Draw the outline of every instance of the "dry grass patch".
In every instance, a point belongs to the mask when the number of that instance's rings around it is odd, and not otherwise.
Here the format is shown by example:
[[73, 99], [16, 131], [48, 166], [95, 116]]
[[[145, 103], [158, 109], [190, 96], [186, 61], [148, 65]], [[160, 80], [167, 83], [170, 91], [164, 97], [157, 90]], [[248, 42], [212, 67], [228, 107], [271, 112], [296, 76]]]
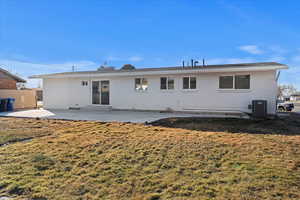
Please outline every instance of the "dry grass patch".
[[62, 126], [66, 128], [71, 127], [73, 123], [71, 122], [55, 120], [52, 120], [50, 124], [48, 120], [26, 119], [26, 120], [18, 118], [15, 119], [11, 118], [5, 118], [1, 117], [0, 120], [0, 146], [5, 144], [17, 142], [26, 140], [30, 140], [37, 137], [41, 137], [53, 134], [56, 130], [58, 130], [62, 128]]
[[[41, 122], [51, 134], [47, 136], [36, 138], [29, 142], [23, 143], [16, 143], [0, 147], [0, 194], [21, 198], [42, 199], [163, 199], [299, 199], [300, 181], [300, 135], [291, 136], [264, 134], [236, 134], [221, 132], [207, 132], [182, 129], [147, 126], [139, 124], [87, 122], [73, 122], [53, 120], [34, 120], [22, 119], [20, 127], [26, 127]], [[17, 128], [12, 122], [17, 119], [0, 119], [8, 131]]]

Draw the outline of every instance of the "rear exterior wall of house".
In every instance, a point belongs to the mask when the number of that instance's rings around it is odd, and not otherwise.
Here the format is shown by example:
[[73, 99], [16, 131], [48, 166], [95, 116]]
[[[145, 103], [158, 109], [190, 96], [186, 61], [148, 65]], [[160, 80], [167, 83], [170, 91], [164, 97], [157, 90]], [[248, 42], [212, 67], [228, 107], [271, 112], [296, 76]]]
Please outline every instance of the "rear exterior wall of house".
[[[165, 76], [167, 75], [129, 76], [102, 78], [93, 77], [87, 78], [47, 78], [43, 80], [44, 102], [45, 108], [54, 109], [67, 109], [70, 107], [83, 107], [92, 105], [92, 95], [91, 81], [110, 80], [110, 104], [113, 109], [157, 110], [192, 111], [200, 112], [209, 111], [220, 111], [229, 112], [233, 111], [252, 112], [248, 107], [253, 100], [267, 100], [268, 104], [268, 113], [273, 115], [276, 111], [276, 104], [277, 84], [275, 78], [276, 70], [271, 71], [222, 73], [203, 73]], [[219, 76], [250, 75], [250, 89], [219, 89]], [[174, 79], [174, 89], [170, 90], [161, 90], [160, 83], [161, 77], [170, 77]], [[148, 89], [145, 91], [136, 91], [135, 86], [135, 78], [146, 78], [148, 83]], [[196, 77], [196, 89], [183, 89], [183, 77]], [[82, 86], [82, 81], [88, 81], [88, 86]]]

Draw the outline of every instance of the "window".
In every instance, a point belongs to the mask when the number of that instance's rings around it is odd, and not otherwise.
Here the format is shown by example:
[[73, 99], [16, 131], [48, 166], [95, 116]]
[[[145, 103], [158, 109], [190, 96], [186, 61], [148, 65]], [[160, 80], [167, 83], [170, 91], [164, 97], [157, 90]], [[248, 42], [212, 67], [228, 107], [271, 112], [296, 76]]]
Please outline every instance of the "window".
[[148, 88], [148, 82], [146, 78], [136, 78], [135, 81], [135, 90], [138, 91], [146, 91]]
[[236, 75], [235, 78], [235, 89], [250, 89], [250, 75]]
[[88, 81], [82, 81], [81, 84], [83, 86], [87, 86], [88, 85]]
[[174, 88], [174, 79], [167, 77], [161, 77], [160, 80], [161, 83], [160, 88], [162, 90], [173, 90]]
[[233, 76], [220, 76], [219, 79], [219, 88], [222, 89], [233, 89]]
[[196, 89], [196, 77], [183, 77], [183, 89]]
[[220, 76], [219, 79], [219, 88], [222, 89], [250, 89], [250, 75], [236, 75], [234, 76]]
[[183, 80], [183, 89], [189, 89], [189, 77], [184, 77]]

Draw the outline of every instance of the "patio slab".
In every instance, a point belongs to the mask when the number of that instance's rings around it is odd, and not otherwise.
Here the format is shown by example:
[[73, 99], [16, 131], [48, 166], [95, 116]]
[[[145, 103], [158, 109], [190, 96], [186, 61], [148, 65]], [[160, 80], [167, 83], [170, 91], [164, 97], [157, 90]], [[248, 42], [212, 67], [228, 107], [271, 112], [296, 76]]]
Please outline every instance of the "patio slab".
[[152, 112], [130, 111], [95, 111], [73, 110], [54, 110], [36, 109], [34, 110], [27, 110], [11, 112], [6, 112], [0, 113], [0, 116], [7, 117], [15, 117], [36, 118], [55, 119], [78, 120], [102, 121], [107, 122], [117, 121], [118, 122], [124, 122], [141, 123], [150, 122], [164, 118], [175, 117], [237, 117], [235, 116], [224, 115], [216, 114], [217, 115], [209, 114], [198, 114], [176, 113], [168, 113]]

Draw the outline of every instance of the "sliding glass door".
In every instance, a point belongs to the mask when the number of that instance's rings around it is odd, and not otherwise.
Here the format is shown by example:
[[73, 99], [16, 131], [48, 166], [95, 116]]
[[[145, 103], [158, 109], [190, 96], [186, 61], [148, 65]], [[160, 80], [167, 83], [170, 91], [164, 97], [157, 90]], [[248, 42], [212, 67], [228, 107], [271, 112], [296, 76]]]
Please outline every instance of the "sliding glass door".
[[110, 102], [109, 95], [109, 81], [107, 80], [103, 81], [92, 81], [92, 104], [98, 105], [97, 104], [105, 105], [109, 105], [109, 100]]

